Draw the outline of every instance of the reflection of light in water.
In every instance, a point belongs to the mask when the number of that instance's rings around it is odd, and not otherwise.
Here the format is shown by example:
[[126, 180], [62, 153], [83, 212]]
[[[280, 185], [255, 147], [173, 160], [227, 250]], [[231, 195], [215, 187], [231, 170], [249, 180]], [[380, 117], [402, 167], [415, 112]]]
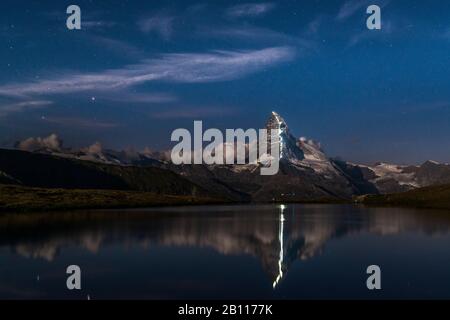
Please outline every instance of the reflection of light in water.
[[284, 254], [283, 247], [284, 227], [284, 222], [285, 220], [283, 212], [284, 211], [286, 207], [282, 204], [280, 207], [280, 220], [279, 218], [280, 226], [279, 234], [280, 250], [279, 260], [278, 263], [279, 273], [273, 284], [273, 288], [275, 288], [283, 277], [283, 273], [282, 269]]

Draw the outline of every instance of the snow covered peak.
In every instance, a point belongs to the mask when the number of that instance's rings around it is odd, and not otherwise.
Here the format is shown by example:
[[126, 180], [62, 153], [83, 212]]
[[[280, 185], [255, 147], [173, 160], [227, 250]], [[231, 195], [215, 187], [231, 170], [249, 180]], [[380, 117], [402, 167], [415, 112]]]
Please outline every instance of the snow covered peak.
[[288, 128], [286, 123], [284, 119], [277, 113], [274, 111], [272, 111], [271, 115], [268, 120], [266, 125], [266, 129], [272, 129], [279, 130], [283, 132], [288, 132]]
[[438, 162], [433, 160], [429, 160], [427, 161], [422, 165], [440, 165], [442, 164]]
[[319, 143], [309, 139], [303, 138], [298, 139], [290, 133], [286, 121], [276, 112], [272, 112], [267, 122], [266, 127], [269, 130], [277, 130], [280, 140], [281, 160], [286, 161], [296, 166], [300, 170], [311, 170], [322, 175], [326, 178], [331, 178], [341, 175], [337, 171], [333, 164], [323, 151]]
[[302, 150], [297, 146], [296, 138], [289, 133], [288, 127], [284, 119], [277, 113], [273, 111], [266, 124], [266, 129], [270, 131], [275, 129], [278, 134], [280, 142], [280, 159], [284, 159], [291, 162], [295, 162], [300, 161], [304, 159], [304, 154]]

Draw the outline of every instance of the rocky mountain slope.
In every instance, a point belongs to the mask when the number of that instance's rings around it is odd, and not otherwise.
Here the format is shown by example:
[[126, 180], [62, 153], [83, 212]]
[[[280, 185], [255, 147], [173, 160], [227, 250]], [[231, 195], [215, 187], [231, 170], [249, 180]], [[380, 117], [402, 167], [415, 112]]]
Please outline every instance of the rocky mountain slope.
[[191, 169], [192, 166], [174, 166], [169, 163], [163, 163], [162, 166], [183, 175], [190, 180], [213, 189], [224, 188], [253, 201], [302, 201], [326, 199], [350, 199], [352, 195], [360, 193], [356, 185], [349, 180], [346, 175], [332, 160], [328, 158], [317, 143], [303, 139], [296, 139], [290, 132], [286, 122], [281, 116], [273, 112], [267, 122], [266, 129], [279, 131], [281, 144], [280, 167], [278, 174], [271, 176], [260, 176], [260, 164], [255, 164], [227, 166], [212, 165]]
[[77, 189], [129, 190], [171, 195], [209, 195], [212, 193], [169, 170], [153, 167], [123, 166], [105, 164], [101, 163], [63, 158], [51, 155], [13, 150], [0, 149], [0, 171], [4, 174], [0, 175], [1, 183], [8, 184], [16, 184], [31, 187]]
[[382, 194], [402, 192], [435, 185], [450, 184], [450, 164], [442, 164], [432, 161], [428, 161], [421, 165], [415, 166], [398, 165], [382, 163], [378, 163], [372, 166], [352, 164], [340, 161], [335, 161], [347, 175], [357, 183], [367, 188], [365, 193], [378, 193]]
[[62, 147], [62, 143], [55, 135], [42, 139], [31, 138], [17, 144], [17, 148], [32, 147], [31, 153], [14, 150], [0, 150], [0, 183], [39, 187], [48, 187], [135, 190], [171, 194], [191, 194], [197, 192], [207, 195], [212, 195], [236, 201], [307, 201], [349, 199], [356, 195], [402, 192], [422, 187], [450, 183], [450, 165], [429, 161], [419, 166], [410, 166], [379, 163], [372, 165], [362, 165], [329, 158], [317, 142], [303, 138], [297, 138], [292, 135], [286, 122], [278, 113], [272, 112], [266, 124], [267, 129], [276, 131], [279, 135], [281, 143], [280, 154], [280, 170], [275, 176], [260, 176], [261, 163], [241, 165], [175, 165], [171, 163], [168, 156], [169, 152], [135, 151], [117, 151], [104, 149], [97, 143], [89, 147], [76, 150]]

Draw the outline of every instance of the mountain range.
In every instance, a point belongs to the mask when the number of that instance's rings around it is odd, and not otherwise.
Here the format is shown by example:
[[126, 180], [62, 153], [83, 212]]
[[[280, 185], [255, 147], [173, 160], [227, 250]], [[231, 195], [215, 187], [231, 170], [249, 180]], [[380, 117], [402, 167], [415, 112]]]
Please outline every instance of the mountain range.
[[261, 164], [233, 165], [175, 165], [170, 162], [167, 151], [155, 152], [147, 149], [143, 152], [106, 150], [97, 143], [90, 147], [77, 150], [65, 148], [55, 135], [42, 139], [31, 138], [16, 144], [16, 150], [0, 149], [0, 184], [15, 184], [34, 187], [130, 190], [153, 192], [165, 194], [186, 195], [198, 194], [218, 197], [233, 201], [255, 201], [259, 202], [282, 201], [289, 202], [327, 200], [347, 200], [356, 195], [402, 192], [428, 186], [450, 183], [450, 165], [429, 161], [417, 166], [382, 163], [371, 165], [357, 164], [328, 157], [319, 143], [303, 138], [297, 138], [292, 135], [286, 122], [278, 113], [272, 112], [266, 124], [267, 129], [278, 130], [282, 141], [279, 173], [273, 176], [261, 176], [259, 168]]

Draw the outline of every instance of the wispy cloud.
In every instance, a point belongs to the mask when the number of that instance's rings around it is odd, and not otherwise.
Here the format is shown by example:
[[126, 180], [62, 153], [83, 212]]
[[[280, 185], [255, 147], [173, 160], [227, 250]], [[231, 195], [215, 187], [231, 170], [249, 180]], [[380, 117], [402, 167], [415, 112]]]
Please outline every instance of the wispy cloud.
[[267, 13], [272, 10], [275, 6], [275, 4], [266, 2], [267, 3], [246, 3], [230, 7], [226, 13], [227, 16], [235, 18], [242, 17], [254, 17], [261, 16]]
[[243, 25], [241, 26], [219, 26], [212, 28], [203, 27], [198, 29], [197, 34], [203, 37], [208, 37], [221, 38], [245, 41], [247, 43], [258, 43], [266, 45], [286, 45], [305, 48], [309, 48], [315, 45], [313, 42], [305, 38], [298, 37], [283, 33], [269, 29], [250, 25]]
[[133, 92], [122, 91], [115, 93], [109, 93], [103, 97], [101, 95], [96, 98], [117, 102], [138, 103], [153, 104], [158, 104], [165, 103], [174, 102], [178, 101], [178, 97], [174, 95], [165, 93], [139, 93]]
[[188, 53], [166, 54], [154, 59], [145, 60], [138, 64], [126, 66], [120, 69], [107, 70], [96, 73], [88, 73], [68, 74], [34, 82], [8, 84], [0, 86], [0, 95], [22, 97], [41, 95], [61, 94], [88, 91], [113, 91], [127, 88], [149, 82], [156, 81], [187, 83], [203, 83], [224, 81], [236, 79], [251, 74], [294, 58], [295, 52], [292, 47], [271, 47], [263, 49], [250, 51], [216, 51], [209, 53]]
[[353, 34], [350, 38], [347, 47], [349, 48], [359, 44], [360, 43], [368, 40], [375, 39], [378, 37], [383, 36], [389, 35], [395, 32], [396, 28], [393, 22], [390, 20], [385, 19], [382, 24], [382, 28], [380, 31], [374, 32], [370, 30], [366, 29], [363, 29], [363, 31]]
[[162, 37], [165, 40], [169, 40], [173, 33], [173, 26], [175, 18], [176, 17], [164, 14], [158, 14], [151, 17], [148, 17], [139, 21], [138, 25], [141, 31], [145, 33], [155, 33]]
[[368, 2], [367, 0], [349, 0], [344, 3], [339, 10], [339, 11], [336, 18], [337, 20], [342, 21], [347, 19], [354, 15], [356, 12], [367, 6]]
[[12, 113], [22, 112], [26, 110], [44, 108], [54, 103], [52, 101], [42, 100], [29, 100], [31, 101], [26, 101], [11, 103], [3, 105], [0, 105], [0, 117], [8, 115]]

